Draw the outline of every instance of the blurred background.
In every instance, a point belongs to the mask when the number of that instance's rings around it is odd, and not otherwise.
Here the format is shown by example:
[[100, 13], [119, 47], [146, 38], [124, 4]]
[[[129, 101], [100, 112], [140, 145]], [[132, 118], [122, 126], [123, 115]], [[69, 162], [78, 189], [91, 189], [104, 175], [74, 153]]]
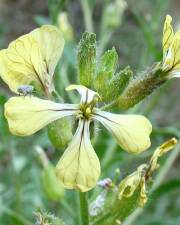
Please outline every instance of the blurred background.
[[[63, 32], [66, 40], [66, 46], [55, 78], [57, 91], [66, 99], [64, 88], [70, 83], [77, 82], [76, 47], [84, 31], [86, 30], [95, 32], [97, 36], [97, 42], [98, 56], [105, 50], [115, 46], [119, 56], [119, 70], [130, 64], [135, 74], [143, 71], [154, 62], [162, 60], [162, 31], [166, 14], [170, 14], [173, 18], [174, 30], [180, 29], [180, 0], [140, 0], [136, 1], [130, 0], [125, 1], [117, 0], [91, 0], [87, 1], [77, 0], [0, 0], [0, 49], [6, 48], [11, 41], [35, 28], [44, 24], [56, 23]], [[73, 191], [66, 191], [65, 196], [58, 200], [52, 200], [45, 190], [48, 183], [41, 182], [43, 169], [34, 146], [40, 145], [46, 152], [51, 162], [55, 165], [63, 151], [54, 148], [48, 139], [46, 130], [39, 132], [35, 135], [23, 138], [13, 136], [9, 133], [7, 123], [3, 115], [4, 105], [8, 98], [13, 95], [5, 84], [0, 79], [0, 225], [35, 225], [34, 212], [40, 208], [44, 210], [61, 216], [69, 225], [73, 224], [70, 214], [76, 219], [75, 208], [76, 197]], [[172, 79], [156, 91], [149, 97], [137, 106], [137, 112], [149, 117], [154, 126], [151, 149], [138, 156], [131, 155], [120, 150], [116, 143], [106, 131], [101, 130], [98, 142], [94, 141], [95, 148], [102, 165], [102, 178], [109, 177], [113, 178], [115, 169], [120, 168], [122, 177], [134, 171], [138, 165], [147, 161], [157, 145], [172, 136], [180, 137], [180, 104], [179, 100], [180, 86], [180, 79]], [[161, 160], [161, 174], [165, 174], [163, 181], [156, 188], [143, 211], [133, 220], [132, 225], [180, 225], [180, 183], [179, 172], [180, 166], [179, 162], [180, 157], [177, 151], [176, 154], [165, 157]], [[87, 17], [92, 10], [92, 21]], [[73, 101], [73, 95], [69, 99]]]

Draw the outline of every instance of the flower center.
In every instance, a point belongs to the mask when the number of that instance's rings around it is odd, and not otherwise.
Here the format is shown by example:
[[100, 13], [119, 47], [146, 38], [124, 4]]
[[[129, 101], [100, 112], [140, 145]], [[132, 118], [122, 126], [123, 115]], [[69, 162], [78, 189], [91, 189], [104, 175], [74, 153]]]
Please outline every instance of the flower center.
[[91, 103], [87, 104], [84, 104], [84, 103], [80, 105], [80, 113], [79, 114], [80, 118], [84, 118], [84, 119], [88, 120], [91, 118], [93, 111], [93, 107], [95, 106]]

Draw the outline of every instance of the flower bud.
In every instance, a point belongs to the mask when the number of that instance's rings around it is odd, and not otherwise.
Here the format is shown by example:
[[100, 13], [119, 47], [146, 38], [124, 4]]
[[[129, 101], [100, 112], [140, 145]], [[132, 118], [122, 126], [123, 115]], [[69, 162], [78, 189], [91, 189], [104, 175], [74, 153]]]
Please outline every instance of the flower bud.
[[68, 41], [73, 41], [74, 37], [73, 29], [70, 23], [69, 24], [68, 16], [66, 12], [61, 12], [58, 17], [58, 25], [63, 35], [65, 40]]
[[68, 118], [63, 118], [51, 123], [48, 127], [48, 136], [50, 140], [54, 146], [55, 148], [59, 149], [63, 149], [67, 146], [69, 142], [72, 138], [72, 123], [70, 119]]
[[105, 20], [106, 26], [111, 28], [115, 28], [121, 25], [122, 17], [124, 12], [127, 7], [127, 4], [125, 0], [115, 0], [114, 2], [110, 3], [107, 7], [105, 11]]

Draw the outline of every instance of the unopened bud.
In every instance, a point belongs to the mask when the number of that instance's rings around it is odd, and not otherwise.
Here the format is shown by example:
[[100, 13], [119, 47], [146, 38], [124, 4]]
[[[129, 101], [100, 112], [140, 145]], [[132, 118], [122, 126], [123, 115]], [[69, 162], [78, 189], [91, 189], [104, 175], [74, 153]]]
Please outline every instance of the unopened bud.
[[127, 4], [125, 0], [115, 0], [115, 1], [110, 3], [107, 7], [105, 13], [105, 20], [106, 26], [111, 28], [115, 28], [121, 25], [122, 19], [123, 14], [126, 8], [127, 8]]
[[70, 23], [69, 24], [68, 16], [66, 12], [61, 12], [58, 17], [58, 25], [60, 29], [61, 30], [65, 40], [70, 41], [72, 41], [74, 38], [73, 29]]

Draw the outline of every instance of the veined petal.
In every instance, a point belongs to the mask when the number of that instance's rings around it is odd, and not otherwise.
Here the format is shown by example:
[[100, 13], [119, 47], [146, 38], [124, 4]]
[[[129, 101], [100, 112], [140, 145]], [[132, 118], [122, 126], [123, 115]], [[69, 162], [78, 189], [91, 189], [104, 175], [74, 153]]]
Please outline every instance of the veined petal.
[[71, 189], [77, 189], [83, 192], [87, 191], [93, 188], [96, 184], [100, 174], [100, 165], [99, 160], [92, 146], [90, 141], [89, 128], [89, 121], [80, 120], [77, 130], [71, 142], [56, 166], [56, 172], [57, 176], [64, 186], [65, 187]]
[[174, 35], [174, 39], [172, 45], [173, 57], [174, 55], [173, 60], [173, 70], [179, 70], [180, 72], [180, 31], [179, 31]]
[[169, 72], [167, 78], [178, 77], [179, 77], [180, 71], [180, 31], [177, 31], [174, 35], [173, 29], [171, 24], [172, 20], [171, 16], [167, 14], [166, 19], [164, 24], [163, 37], [163, 63], [162, 67], [163, 71]]
[[81, 103], [87, 104], [91, 102], [97, 98], [97, 99], [100, 98], [99, 94], [96, 92], [89, 89], [82, 85], [71, 85], [67, 87], [66, 90], [69, 91], [73, 90], [77, 90], [81, 96]]
[[107, 112], [97, 110], [97, 111], [94, 112], [94, 119], [95, 119], [102, 123], [113, 135], [117, 140], [120, 146], [125, 150], [129, 152], [138, 153], [139, 153], [147, 149], [150, 145], [150, 140], [149, 136], [152, 130], [152, 128], [151, 124], [148, 119], [147, 120], [144, 116], [138, 115], [119, 115]]
[[12, 91], [17, 92], [17, 88], [22, 85], [27, 85], [34, 81], [43, 90], [51, 86], [52, 73], [53, 74], [55, 67], [61, 55], [64, 44], [64, 40], [61, 34], [56, 27], [48, 25], [49, 26], [43, 26], [40, 28], [36, 29], [30, 33], [22, 36], [9, 44], [8, 48], [0, 51], [0, 74], [2, 78], [8, 85]]
[[173, 40], [174, 34], [173, 29], [171, 24], [172, 20], [172, 17], [169, 15], [167, 15], [166, 18], [164, 25], [163, 34], [163, 39], [162, 43], [163, 47], [163, 56], [165, 57], [167, 53], [167, 51], [171, 44]]
[[42, 74], [38, 74], [36, 70], [31, 61], [31, 57], [32, 58], [34, 59], [34, 55], [38, 57], [39, 67], [43, 66], [42, 65], [42, 60], [39, 49], [37, 44], [30, 36], [26, 35], [24, 35], [10, 44], [8, 48], [0, 51], [0, 75], [2, 78], [8, 85], [11, 90], [17, 93], [17, 91], [18, 87], [25, 84], [29, 85], [32, 81], [36, 82], [42, 89], [42, 83], [43, 81], [41, 80]]
[[26, 136], [34, 134], [34, 133], [44, 127], [48, 124], [60, 118], [71, 115], [76, 114], [78, 106], [73, 104], [63, 104], [55, 103], [51, 101], [45, 100], [40, 99], [36, 97], [13, 97], [9, 99], [5, 105], [5, 115], [8, 121], [10, 131], [14, 134], [17, 135], [22, 136]]
[[57, 30], [57, 27], [50, 25], [45, 25], [40, 28], [38, 28], [31, 32], [32, 35], [37, 42], [39, 46], [44, 60], [47, 67], [47, 71], [48, 73], [51, 77], [53, 76], [56, 65], [62, 54], [65, 42], [62, 34], [58, 28]]
[[148, 172], [147, 170], [147, 175], [148, 177], [152, 176], [153, 172], [158, 168], [158, 162], [159, 158], [165, 154], [169, 151], [173, 149], [177, 143], [178, 142], [176, 138], [171, 138], [171, 139], [165, 142], [156, 149], [152, 156], [150, 160], [149, 167]]
[[163, 68], [165, 71], [169, 71], [169, 73], [172, 73], [172, 75], [175, 70], [177, 74], [177, 71], [180, 72], [180, 31], [178, 31], [174, 36], [173, 40], [169, 48], [168, 49], [167, 53], [164, 58], [163, 64]]

